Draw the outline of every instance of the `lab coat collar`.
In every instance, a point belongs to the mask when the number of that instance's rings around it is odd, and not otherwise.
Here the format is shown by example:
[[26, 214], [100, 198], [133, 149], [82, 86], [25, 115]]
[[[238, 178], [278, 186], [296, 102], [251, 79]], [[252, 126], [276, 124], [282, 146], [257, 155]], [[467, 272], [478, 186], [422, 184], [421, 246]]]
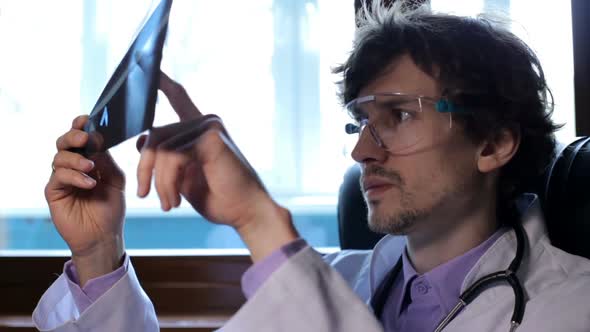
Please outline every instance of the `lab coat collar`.
[[[482, 256], [467, 275], [463, 282], [461, 292], [465, 291], [466, 289], [482, 277], [491, 273], [507, 269], [514, 258], [516, 253], [517, 242], [515, 232], [512, 228], [511, 230], [503, 234]], [[521, 221], [526, 234], [525, 241], [525, 247], [523, 261], [529, 261], [538, 255], [538, 250], [536, 250], [541, 239], [547, 236], [547, 232], [543, 218], [539, 200], [535, 194], [525, 194], [518, 199], [517, 204], [522, 216]], [[522, 279], [527, 264], [523, 263], [517, 274]]]
[[400, 258], [405, 248], [406, 242], [405, 236], [396, 236], [388, 234], [383, 237], [375, 246], [371, 254], [370, 270], [369, 277], [369, 287], [371, 295], [375, 293], [376, 289], [390, 270]]
[[[512, 260], [516, 250], [516, 237], [514, 231], [510, 230], [499, 237], [496, 241], [482, 256], [474, 266], [468, 273], [462, 284], [461, 291], [463, 291], [481, 277], [490, 273], [506, 269]], [[386, 235], [376, 244], [372, 253], [370, 267], [369, 280], [370, 294], [374, 294], [377, 288], [391, 268], [395, 265], [397, 261], [401, 256], [406, 244], [406, 240], [405, 236]], [[546, 233], [539, 202], [537, 195], [528, 193], [520, 196], [516, 202], [517, 207], [522, 217], [523, 226], [527, 235], [527, 244], [525, 252], [529, 251], [531, 244], [536, 244]]]

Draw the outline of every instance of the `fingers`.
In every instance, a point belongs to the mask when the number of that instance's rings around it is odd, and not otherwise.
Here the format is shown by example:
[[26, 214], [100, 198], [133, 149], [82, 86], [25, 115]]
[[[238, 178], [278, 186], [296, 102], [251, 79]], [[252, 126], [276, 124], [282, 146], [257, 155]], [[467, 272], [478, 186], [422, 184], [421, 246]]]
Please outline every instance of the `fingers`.
[[190, 143], [208, 129], [214, 128], [218, 128], [224, 131], [223, 125], [220, 118], [215, 115], [211, 114], [193, 120], [171, 124], [166, 126], [152, 129], [149, 135], [142, 135], [137, 139], [136, 146], [141, 154], [140, 161], [138, 167], [138, 178], [139, 184], [138, 189], [138, 194], [141, 198], [149, 192], [149, 181], [152, 175], [152, 170], [155, 165], [156, 150], [173, 151], [178, 151], [179, 147]]
[[76, 129], [80, 130], [84, 128], [84, 126], [88, 120], [89, 116], [87, 115], [82, 115], [75, 118], [72, 123], [72, 129]]
[[137, 172], [138, 188], [137, 195], [140, 197], [146, 197], [150, 190], [152, 174], [156, 159], [156, 153], [155, 149], [149, 148], [148, 149], [147, 144], [142, 148], [141, 153], [140, 160], [138, 164]]
[[59, 151], [55, 156], [53, 162], [53, 166], [56, 170], [62, 168], [70, 169], [85, 173], [89, 172], [93, 169], [95, 165], [93, 161], [85, 158], [82, 155], [67, 151]]
[[179, 122], [164, 127], [152, 129], [149, 135], [138, 139], [136, 146], [140, 151], [141, 155], [137, 170], [138, 189], [137, 194], [140, 197], [146, 197], [151, 188], [151, 181], [156, 161], [158, 147], [162, 141], [178, 132], [182, 127], [187, 125], [188, 123]]
[[155, 177], [155, 188], [160, 200], [162, 209], [167, 211], [174, 207], [178, 207], [181, 203], [180, 188], [186, 165], [189, 160], [184, 154], [173, 151], [160, 149], [156, 149], [145, 147], [142, 152], [138, 166], [137, 174], [138, 182], [138, 197], [145, 197], [149, 192], [151, 188], [151, 178]]
[[160, 75], [159, 89], [165, 94], [171, 105], [179, 117], [182, 122], [200, 117], [202, 114], [194, 104], [183, 86], [173, 80], [162, 71]]
[[146, 138], [140, 138], [137, 143], [138, 148], [141, 144], [141, 155], [137, 170], [138, 190], [138, 197], [145, 197], [151, 189], [151, 179], [154, 178], [155, 188], [161, 202], [162, 209], [166, 211], [181, 204], [180, 192], [185, 169], [191, 158], [192, 153], [190, 149], [200, 137], [212, 130], [223, 131], [224, 129], [220, 118], [214, 115], [208, 115], [203, 117], [184, 122], [180, 122], [159, 128], [154, 128]]
[[[52, 165], [54, 170], [46, 187], [46, 196], [50, 202], [66, 193], [72, 188], [87, 189], [92, 189], [97, 185], [96, 180], [86, 174], [90, 172], [95, 168], [95, 163], [79, 154], [68, 151], [66, 150], [71, 147], [79, 147], [84, 145], [88, 137], [85, 133], [77, 129], [73, 129], [58, 139], [57, 144], [58, 152], [54, 157]], [[77, 128], [83, 127], [84, 120], [74, 120], [72, 127]]]
[[160, 128], [155, 128], [151, 130], [149, 136], [141, 136], [137, 141], [136, 146], [141, 153], [140, 160], [138, 164], [137, 173], [138, 188], [137, 195], [140, 197], [144, 197], [148, 195], [151, 189], [151, 181], [156, 163], [158, 152], [158, 148], [161, 142], [166, 140], [166, 138], [172, 136], [180, 131], [186, 126], [190, 124], [189, 122], [179, 122]]
[[180, 187], [185, 167], [187, 163], [187, 158], [182, 154], [170, 152], [164, 152], [159, 154], [158, 155], [155, 167], [156, 171], [155, 178], [155, 185], [161, 204], [162, 210], [167, 211], [174, 207], [178, 207], [181, 201], [180, 192]]
[[56, 201], [66, 196], [74, 189], [80, 189], [89, 190], [94, 188], [97, 183], [94, 179], [82, 172], [72, 169], [61, 167], [59, 167], [53, 172], [45, 188], [45, 196], [48, 202]]
[[55, 172], [53, 173], [47, 186], [47, 190], [58, 190], [63, 189], [67, 187], [74, 187], [82, 189], [91, 189], [95, 187], [96, 181], [89, 176], [85, 174], [72, 169], [62, 168], [56, 168]]
[[83, 156], [66, 150], [83, 147], [88, 142], [88, 134], [82, 131], [88, 119], [88, 116], [79, 116], [72, 121], [72, 125], [70, 130], [56, 140], [56, 147], [58, 151], [54, 157], [52, 164], [53, 171], [45, 190], [46, 196], [50, 201], [64, 194], [73, 188], [90, 189], [96, 186], [96, 181], [86, 174], [95, 168], [94, 162], [83, 157]]
[[56, 146], [58, 151], [71, 149], [72, 148], [80, 148], [85, 146], [88, 141], [88, 134], [80, 129], [72, 129], [66, 133], [58, 138], [56, 142]]

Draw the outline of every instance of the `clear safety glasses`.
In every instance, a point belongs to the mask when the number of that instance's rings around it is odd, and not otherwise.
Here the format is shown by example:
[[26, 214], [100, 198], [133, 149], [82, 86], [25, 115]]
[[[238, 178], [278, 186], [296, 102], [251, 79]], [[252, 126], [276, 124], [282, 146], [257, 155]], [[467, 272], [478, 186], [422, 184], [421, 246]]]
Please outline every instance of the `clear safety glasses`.
[[364, 132], [368, 128], [371, 137], [377, 145], [391, 153], [398, 153], [416, 149], [435, 142], [438, 136], [452, 128], [452, 113], [457, 111], [450, 102], [445, 99], [436, 100], [430, 97], [397, 93], [383, 93], [372, 95], [362, 96], [351, 101], [345, 107], [349, 115], [355, 122], [346, 125], [345, 129], [348, 134], [359, 134], [359, 138]]

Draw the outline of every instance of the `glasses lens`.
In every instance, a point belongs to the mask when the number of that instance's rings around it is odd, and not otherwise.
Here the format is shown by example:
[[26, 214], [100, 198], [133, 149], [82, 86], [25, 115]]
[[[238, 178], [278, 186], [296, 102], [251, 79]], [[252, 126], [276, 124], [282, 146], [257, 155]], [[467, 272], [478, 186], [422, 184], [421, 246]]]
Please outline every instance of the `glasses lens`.
[[417, 97], [405, 95], [383, 95], [361, 97], [347, 105], [347, 110], [353, 121], [346, 129], [350, 133], [362, 133], [366, 127], [371, 126], [371, 135], [376, 143], [393, 153], [409, 151], [416, 147], [420, 147], [426, 141], [434, 141], [444, 130], [449, 128], [450, 120], [450, 114], [442, 114], [435, 111], [432, 102]]
[[373, 102], [374, 106], [374, 130], [381, 139], [384, 145], [392, 152], [402, 151], [419, 143], [424, 132], [424, 116], [421, 103], [419, 99], [414, 97], [391, 95], [377, 96]]

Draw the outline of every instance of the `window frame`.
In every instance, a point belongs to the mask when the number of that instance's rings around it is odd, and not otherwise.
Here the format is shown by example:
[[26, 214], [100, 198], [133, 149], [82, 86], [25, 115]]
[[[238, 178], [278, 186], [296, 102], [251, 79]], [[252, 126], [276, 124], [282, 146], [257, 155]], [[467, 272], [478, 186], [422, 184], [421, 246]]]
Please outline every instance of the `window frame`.
[[575, 105], [576, 136], [585, 136], [590, 135], [590, 98], [590, 94], [586, 93], [590, 90], [590, 44], [587, 42], [590, 38], [590, 2], [583, 0], [572, 0], [571, 4], [572, 16], [572, 31], [573, 43], [574, 65], [574, 83]]

